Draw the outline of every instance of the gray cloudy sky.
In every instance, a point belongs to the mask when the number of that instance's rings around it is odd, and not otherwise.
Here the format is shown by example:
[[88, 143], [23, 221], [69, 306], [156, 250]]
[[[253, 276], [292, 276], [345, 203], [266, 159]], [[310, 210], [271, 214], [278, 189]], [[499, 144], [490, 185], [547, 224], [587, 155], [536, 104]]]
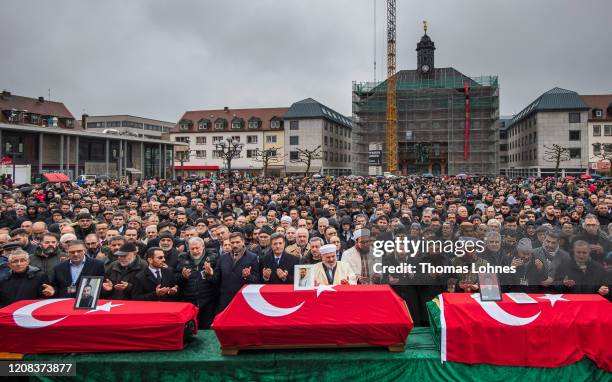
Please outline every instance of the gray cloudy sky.
[[[77, 118], [85, 111], [91, 115], [123, 113], [174, 121], [186, 110], [214, 108], [265, 107], [289, 106], [293, 102], [310, 96], [348, 116], [351, 111], [351, 82], [373, 80], [373, 0], [226, 0], [220, 1], [142, 0], [114, 1], [56, 0], [50, 1], [3, 0], [0, 16], [0, 40], [2, 44], [0, 86], [17, 94], [35, 97], [51, 92], [52, 100], [62, 100]], [[397, 0], [398, 69], [413, 69], [416, 65], [415, 45], [422, 35], [422, 19], [429, 20], [429, 34], [436, 43], [436, 67], [452, 66], [468, 75], [499, 75], [502, 115], [516, 113], [541, 93], [555, 86], [565, 87], [585, 94], [612, 93], [611, 66], [612, 0]], [[378, 81], [386, 72], [385, 0], [377, 0], [377, 43]]]

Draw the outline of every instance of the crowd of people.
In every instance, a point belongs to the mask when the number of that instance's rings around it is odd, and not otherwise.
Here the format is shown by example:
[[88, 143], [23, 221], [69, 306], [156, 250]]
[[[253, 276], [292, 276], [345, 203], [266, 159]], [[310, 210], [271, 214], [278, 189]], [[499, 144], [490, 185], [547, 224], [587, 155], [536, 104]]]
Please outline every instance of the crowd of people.
[[82, 276], [104, 276], [100, 298], [160, 301], [184, 301], [198, 306], [200, 327], [209, 327], [215, 315], [226, 307], [245, 283], [293, 283], [295, 264], [312, 264], [316, 284], [390, 284], [407, 303], [415, 325], [428, 325], [425, 303], [441, 292], [472, 293], [479, 291], [478, 275], [473, 272], [461, 273], [420, 272], [399, 274], [374, 271], [372, 251], [375, 240], [406, 240], [482, 241], [484, 252], [470, 250], [460, 257], [434, 246], [418, 253], [395, 250], [384, 254], [380, 260], [385, 265], [430, 263], [437, 266], [490, 265], [514, 266], [517, 272], [498, 275], [503, 291], [566, 293], [596, 293], [610, 300], [609, 286], [612, 273], [612, 182], [599, 180], [495, 178], [343, 177], [315, 179], [309, 178], [223, 179], [211, 182], [193, 182], [157, 179], [131, 183], [110, 180], [86, 185], [46, 183], [20, 188], [12, 184], [3, 186], [0, 207], [0, 308], [23, 299], [74, 297]]

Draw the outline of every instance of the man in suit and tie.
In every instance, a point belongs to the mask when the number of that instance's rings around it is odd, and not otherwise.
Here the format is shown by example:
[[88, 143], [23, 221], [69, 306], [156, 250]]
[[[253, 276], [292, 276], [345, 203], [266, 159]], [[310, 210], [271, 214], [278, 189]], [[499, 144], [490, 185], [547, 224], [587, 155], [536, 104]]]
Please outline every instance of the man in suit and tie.
[[178, 293], [178, 287], [173, 269], [166, 266], [164, 249], [158, 247], [151, 247], [146, 251], [145, 256], [148, 266], [136, 275], [132, 292], [132, 299], [144, 301], [176, 301]]
[[257, 255], [247, 250], [245, 243], [244, 235], [239, 232], [230, 233], [230, 240], [232, 247], [232, 253], [224, 253], [218, 260], [214, 270], [209, 262], [205, 262], [204, 269], [207, 279], [219, 286], [220, 291], [218, 312], [224, 310], [244, 284], [255, 284], [260, 281], [259, 262]]
[[293, 277], [294, 265], [298, 264], [298, 258], [294, 256], [290, 255], [285, 252], [285, 239], [283, 233], [273, 233], [270, 240], [272, 252], [265, 255], [261, 260], [262, 276], [262, 283], [267, 284], [293, 284]]
[[336, 255], [337, 247], [333, 244], [329, 244], [321, 247], [320, 251], [322, 257], [322, 261], [314, 265], [313, 269], [314, 275], [315, 285], [334, 285], [345, 284], [356, 285], [357, 283], [357, 278], [355, 273], [349, 264], [341, 261], [337, 260]]
[[67, 252], [69, 261], [65, 261], [58, 264], [54, 267], [53, 278], [52, 283], [56, 291], [56, 298], [72, 298], [76, 296], [77, 288], [82, 277], [87, 276], [104, 276], [105, 272], [103, 262], [96, 259], [86, 257], [86, 248], [83, 241], [79, 240], [72, 240], [67, 247]]

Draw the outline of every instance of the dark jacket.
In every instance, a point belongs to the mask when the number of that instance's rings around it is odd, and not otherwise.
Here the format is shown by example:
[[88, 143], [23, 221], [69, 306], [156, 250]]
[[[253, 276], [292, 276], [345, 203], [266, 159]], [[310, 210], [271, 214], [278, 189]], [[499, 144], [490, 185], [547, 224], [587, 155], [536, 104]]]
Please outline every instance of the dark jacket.
[[60, 259], [64, 254], [58, 246], [53, 253], [47, 255], [43, 253], [43, 249], [39, 247], [35, 253], [29, 256], [30, 261], [30, 265], [38, 268], [46, 274], [49, 280], [53, 280], [53, 268], [62, 261]]
[[55, 298], [70, 298], [75, 297], [76, 293], [68, 293], [68, 287], [73, 286], [78, 287], [79, 283], [83, 276], [105, 276], [104, 263], [98, 260], [85, 257], [85, 264], [77, 280], [73, 282], [70, 270], [70, 261], [62, 262], [55, 266], [53, 274], [52, 284], [56, 291]]
[[[174, 295], [169, 295], [157, 296], [156, 289], [158, 284], [156, 279], [152, 272], [148, 268], [148, 266], [137, 274], [134, 279], [134, 286], [132, 290], [132, 300], [151, 301], [176, 301], [178, 298], [178, 294]], [[168, 267], [160, 269], [161, 279], [160, 287], [174, 287], [177, 283], [174, 270]]]
[[[516, 267], [516, 272], [503, 274], [502, 277], [505, 291], [513, 292], [536, 293], [540, 292], [542, 289], [541, 282], [547, 279], [549, 272], [549, 262], [543, 257], [534, 253], [532, 255], [527, 263]], [[514, 257], [511, 253], [505, 259], [505, 263], [501, 265], [511, 266]], [[535, 264], [535, 260], [540, 260], [543, 264], [542, 268], [538, 270]]]
[[147, 262], [138, 257], [135, 257], [134, 261], [129, 264], [125, 268], [121, 266], [118, 260], [112, 263], [106, 272], [105, 279], [111, 280], [114, 285], [125, 281], [130, 285], [123, 291], [114, 289], [110, 291], [105, 291], [103, 288], [101, 293], [102, 297], [106, 299], [130, 300], [135, 279], [137, 274], [148, 267]]
[[[175, 275], [181, 292], [181, 301], [189, 302], [199, 307], [203, 305], [212, 304], [216, 305], [218, 297], [218, 289], [216, 285], [206, 278], [201, 275], [204, 269], [205, 257], [198, 266], [188, 252], [179, 254], [178, 262]], [[182, 271], [186, 268], [191, 269], [191, 274], [187, 280], [182, 275]]]
[[3, 255], [0, 255], [0, 280], [2, 280], [2, 279], [10, 274], [10, 269], [8, 266], [8, 258]]
[[87, 229], [83, 229], [78, 225], [74, 226], [75, 234], [79, 240], [84, 240], [87, 235], [93, 233], [95, 233], [95, 224], [91, 224], [89, 228]]
[[[257, 255], [249, 251], [245, 251], [244, 255], [240, 259], [235, 265], [233, 254], [226, 253], [220, 257], [214, 270], [213, 281], [219, 288], [219, 306], [217, 310], [221, 311], [227, 307], [233, 298], [245, 284], [257, 284], [260, 280], [260, 274], [259, 261]], [[242, 278], [242, 270], [249, 267], [251, 268], [250, 275], [246, 278]]]
[[45, 273], [35, 267], [29, 266], [28, 270], [24, 273], [18, 274], [12, 272], [0, 280], [0, 307], [4, 307], [21, 300], [34, 300], [44, 298], [42, 294], [42, 285], [48, 283], [48, 279]]
[[610, 281], [607, 277], [605, 270], [600, 264], [592, 260], [589, 260], [586, 265], [586, 270], [583, 272], [575, 261], [576, 260], [572, 259], [563, 264], [560, 271], [561, 280], [567, 279], [575, 281], [575, 285], [572, 287], [567, 287], [561, 284], [561, 286], [563, 293], [584, 294], [597, 293], [599, 289], [602, 285], [608, 285]]
[[[278, 268], [273, 253], [270, 253], [264, 256], [261, 260], [261, 275], [262, 273], [261, 281], [262, 283], [271, 284], [293, 284], [294, 272], [294, 266], [299, 263], [299, 259], [296, 257], [285, 252], [282, 253], [280, 260]], [[288, 275], [285, 281], [281, 280], [277, 275], [277, 268], [281, 269], [288, 272]], [[263, 279], [263, 268], [270, 268], [272, 272], [269, 280], [267, 281]]]

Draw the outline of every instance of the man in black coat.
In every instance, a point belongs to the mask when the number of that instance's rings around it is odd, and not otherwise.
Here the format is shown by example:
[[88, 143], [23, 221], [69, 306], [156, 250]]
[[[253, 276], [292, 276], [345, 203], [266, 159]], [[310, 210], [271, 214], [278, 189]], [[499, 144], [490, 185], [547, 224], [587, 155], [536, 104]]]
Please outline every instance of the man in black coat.
[[79, 240], [74, 240], [68, 245], [67, 250], [69, 261], [65, 261], [60, 263], [54, 267], [53, 278], [52, 283], [56, 291], [56, 298], [71, 298], [76, 296], [76, 291], [82, 277], [87, 276], [105, 276], [104, 262], [98, 260], [86, 257], [86, 249], [84, 243]]
[[47, 275], [38, 268], [29, 266], [29, 256], [24, 250], [17, 250], [9, 255], [8, 263], [11, 272], [0, 281], [0, 308], [21, 300], [33, 300], [41, 298], [50, 297], [55, 293], [54, 289], [48, 283]]
[[103, 285], [102, 296], [105, 299], [130, 300], [135, 277], [139, 273], [147, 267], [147, 262], [138, 256], [138, 249], [133, 243], [127, 242], [115, 253], [117, 259], [108, 266], [105, 276], [105, 281]]
[[147, 250], [145, 254], [145, 258], [149, 266], [136, 275], [132, 292], [132, 299], [146, 301], [176, 301], [178, 294], [178, 286], [175, 277], [174, 269], [166, 266], [164, 251], [158, 247], [152, 247]]
[[274, 233], [270, 238], [272, 252], [264, 256], [261, 260], [261, 282], [265, 284], [293, 284], [293, 279], [294, 267], [298, 262], [298, 258], [289, 254], [284, 251], [285, 247], [285, 240], [283, 234], [279, 233]]
[[218, 312], [224, 310], [244, 284], [255, 284], [260, 281], [259, 262], [257, 255], [251, 252], [246, 250], [244, 235], [238, 232], [235, 232], [230, 235], [230, 240], [232, 247], [232, 254], [228, 253], [224, 253], [219, 259], [214, 270], [209, 263], [205, 263], [205, 272], [209, 280], [218, 286], [220, 290]]
[[560, 272], [560, 276], [562, 280], [562, 289], [563, 293], [583, 294], [598, 293], [606, 298], [610, 298], [609, 284], [610, 280], [608, 280], [604, 268], [597, 262], [591, 259], [590, 251], [591, 249], [589, 243], [581, 240], [576, 240], [573, 245], [573, 257], [562, 265]]

